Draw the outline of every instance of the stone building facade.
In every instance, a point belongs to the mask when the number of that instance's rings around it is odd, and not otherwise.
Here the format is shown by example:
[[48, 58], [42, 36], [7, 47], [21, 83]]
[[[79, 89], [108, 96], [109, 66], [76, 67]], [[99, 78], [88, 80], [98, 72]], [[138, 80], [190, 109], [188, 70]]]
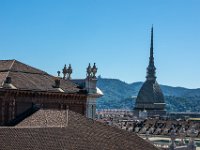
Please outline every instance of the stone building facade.
[[[95, 75], [91, 76], [87, 76], [85, 80], [84, 78], [81, 83], [85, 82], [84, 86], [80, 86], [80, 85], [71, 80], [71, 76], [72, 70], [70, 65], [68, 68], [64, 67], [63, 72], [63, 77], [58, 76], [58, 77], [53, 76], [43, 71], [30, 66], [20, 62], [16, 60], [1, 60], [0, 63], [0, 125], [14, 125], [35, 112], [40, 108], [47, 109], [68, 109], [77, 112], [90, 118], [95, 118], [95, 113], [96, 99], [104, 94], [98, 89], [97, 91], [96, 83], [97, 81]], [[92, 108], [87, 106], [90, 105], [91, 97], [93, 98]], [[87, 114], [92, 111], [94, 115]], [[95, 71], [91, 69], [91, 74]], [[87, 90], [91, 88], [94, 91]], [[85, 86], [88, 82], [89, 86]], [[96, 66], [92, 68], [96, 68], [96, 72], [97, 70]]]

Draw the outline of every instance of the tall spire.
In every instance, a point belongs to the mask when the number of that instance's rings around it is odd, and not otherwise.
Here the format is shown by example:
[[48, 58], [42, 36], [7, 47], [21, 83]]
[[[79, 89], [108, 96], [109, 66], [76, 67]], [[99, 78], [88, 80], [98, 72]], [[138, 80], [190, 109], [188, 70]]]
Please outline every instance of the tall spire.
[[150, 52], [150, 56], [152, 60], [153, 58], [153, 26], [152, 24], [151, 33], [151, 41]]
[[155, 68], [154, 63], [153, 48], [153, 27], [152, 25], [151, 32], [151, 40], [150, 51], [149, 64], [147, 68], [147, 77], [146, 75], [147, 80], [151, 80], [155, 81], [156, 80], [156, 76], [155, 73], [156, 75], [155, 69], [156, 71], [156, 66]]

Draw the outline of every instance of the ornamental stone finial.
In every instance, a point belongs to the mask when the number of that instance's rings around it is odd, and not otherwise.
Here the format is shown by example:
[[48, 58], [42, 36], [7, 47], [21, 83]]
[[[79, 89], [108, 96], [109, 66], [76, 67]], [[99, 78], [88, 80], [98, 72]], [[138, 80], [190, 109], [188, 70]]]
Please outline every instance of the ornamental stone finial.
[[87, 71], [87, 77], [91, 77], [92, 69], [90, 63], [89, 64], [86, 71]]
[[60, 77], [60, 71], [57, 71], [58, 77]]
[[99, 68], [96, 67], [96, 63], [94, 63], [92, 70], [92, 75], [93, 73], [92, 77], [95, 78], [96, 78], [97, 69]]
[[70, 63], [67, 70], [68, 75], [67, 78], [68, 79], [70, 80], [71, 79], [71, 75], [73, 71]]
[[62, 69], [63, 73], [62, 71], [63, 75], [63, 79], [66, 79], [67, 72], [67, 68], [65, 63], [63, 70]]

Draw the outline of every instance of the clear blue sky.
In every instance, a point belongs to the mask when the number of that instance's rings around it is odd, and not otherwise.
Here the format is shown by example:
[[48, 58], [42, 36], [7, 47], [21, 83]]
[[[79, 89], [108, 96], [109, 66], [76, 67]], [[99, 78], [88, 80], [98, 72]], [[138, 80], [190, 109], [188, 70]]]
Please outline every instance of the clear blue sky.
[[158, 82], [162, 84], [192, 88], [200, 87], [200, 71], [199, 67], [200, 63], [200, 0], [110, 0], [0, 0], [0, 59], [15, 59], [44, 70], [51, 74], [56, 75], [57, 70], [61, 70], [65, 64], [71, 63], [74, 70], [72, 78], [84, 78], [86, 73], [85, 71], [89, 62], [96, 62], [99, 69], [98, 72], [102, 77], [117, 78], [129, 83], [139, 81], [144, 81], [148, 62], [150, 41], [150, 29], [152, 24], [154, 24], [154, 40], [155, 62], [157, 69]]

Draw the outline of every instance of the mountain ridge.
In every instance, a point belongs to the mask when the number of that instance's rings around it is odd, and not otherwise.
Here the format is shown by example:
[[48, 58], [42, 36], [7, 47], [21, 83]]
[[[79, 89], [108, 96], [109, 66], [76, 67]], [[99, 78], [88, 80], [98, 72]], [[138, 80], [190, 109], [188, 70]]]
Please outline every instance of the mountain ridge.
[[[200, 97], [200, 88], [188, 88], [180, 86], [175, 86], [165, 85], [159, 84], [162, 90], [164, 95], [168, 95], [168, 93], [167, 94], [166, 89], [177, 90], [175, 91], [180, 90], [181, 90], [182, 94], [185, 93], [183, 94], [187, 94], [184, 92], [192, 92], [197, 91], [197, 93]], [[124, 81], [119, 80], [121, 79], [108, 78], [104, 78], [98, 77], [98, 81], [99, 79], [98, 83], [102, 81], [103, 80], [111, 81], [115, 81], [120, 82], [129, 86], [131, 86], [140, 88], [137, 90], [139, 90], [144, 82], [140, 81], [129, 83], [128, 83]], [[169, 94], [170, 96], [174, 96], [178, 94], [172, 95], [174, 94]]]
[[[118, 79], [114, 79], [104, 78], [98, 77], [98, 79], [97, 86], [103, 91], [104, 95], [104, 96], [97, 101], [97, 108], [122, 108], [127, 107], [132, 109], [134, 106], [135, 99], [143, 83], [143, 82], [138, 81], [140, 82], [127, 83]], [[179, 103], [182, 108], [181, 110], [185, 111], [183, 110], [193, 109], [193, 105], [200, 102], [200, 88], [192, 89], [187, 88], [183, 87], [176, 87], [165, 85], [160, 85], [166, 100], [168, 110], [172, 109], [174, 111], [178, 111], [179, 109]], [[184, 106], [183, 101], [189, 105], [186, 107]], [[192, 106], [192, 108], [189, 107]]]

